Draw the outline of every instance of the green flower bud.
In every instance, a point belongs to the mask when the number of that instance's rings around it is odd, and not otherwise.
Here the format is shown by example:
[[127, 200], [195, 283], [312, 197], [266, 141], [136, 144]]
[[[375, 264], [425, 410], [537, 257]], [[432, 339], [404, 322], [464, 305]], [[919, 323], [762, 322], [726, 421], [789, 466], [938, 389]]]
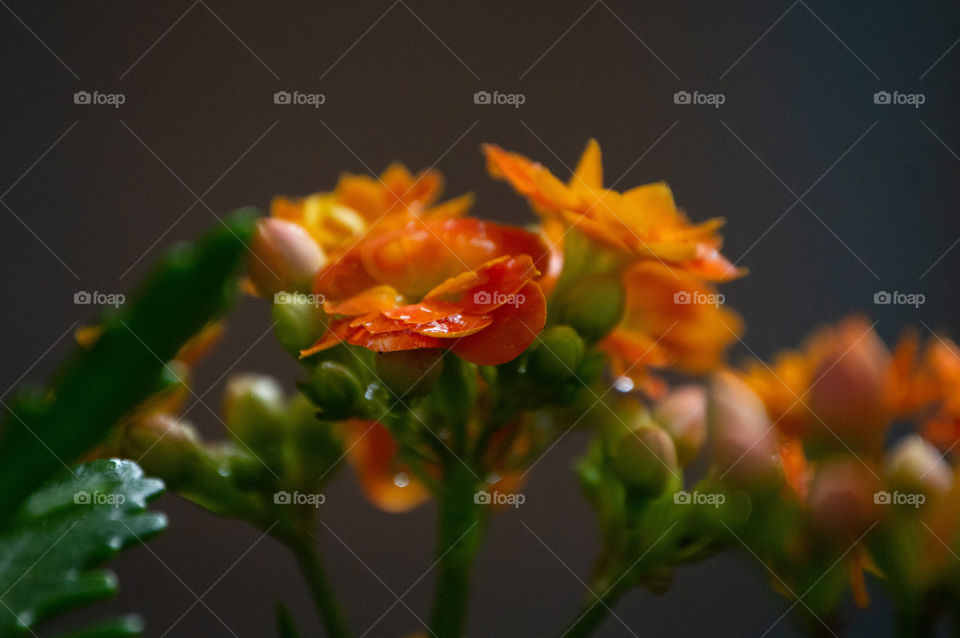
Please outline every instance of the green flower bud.
[[357, 403], [363, 394], [363, 387], [361, 383], [349, 368], [339, 363], [332, 361], [324, 361], [317, 366], [308, 383], [302, 385], [301, 389], [320, 410], [324, 419], [339, 420], [353, 416], [355, 407]]
[[118, 444], [119, 452], [124, 456], [136, 459], [148, 474], [162, 478], [173, 486], [180, 484], [192, 468], [196, 467], [202, 452], [202, 446], [199, 435], [192, 426], [169, 414], [155, 413], [127, 424], [120, 431]]
[[290, 295], [283, 298], [281, 303], [273, 303], [271, 311], [272, 317], [275, 323], [274, 332], [277, 339], [285, 350], [295, 357], [299, 357], [300, 351], [312, 345], [323, 335], [327, 328], [327, 315], [313, 296]]
[[604, 337], [619, 323], [624, 311], [625, 291], [618, 271], [586, 277], [578, 281], [563, 293], [557, 305], [557, 310], [561, 321], [571, 326], [588, 341], [597, 341]]
[[281, 433], [284, 422], [284, 398], [283, 391], [278, 382], [269, 376], [253, 374], [236, 375], [228, 380], [224, 398], [224, 421], [232, 438], [240, 443], [240, 448], [247, 447], [254, 451], [263, 461], [275, 469], [279, 466], [281, 455]]
[[389, 390], [399, 398], [424, 396], [428, 394], [440, 376], [443, 369], [443, 350], [435, 348], [378, 353], [375, 357], [375, 370], [377, 376]]
[[632, 492], [646, 496], [657, 496], [663, 492], [677, 472], [677, 462], [676, 451], [673, 441], [667, 433], [657, 426], [642, 425], [625, 432], [617, 438], [610, 452], [613, 470]]
[[537, 343], [530, 356], [530, 369], [535, 376], [550, 382], [562, 382], [574, 375], [583, 361], [585, 350], [584, 342], [576, 331], [569, 326], [562, 325], [549, 328], [542, 332]]

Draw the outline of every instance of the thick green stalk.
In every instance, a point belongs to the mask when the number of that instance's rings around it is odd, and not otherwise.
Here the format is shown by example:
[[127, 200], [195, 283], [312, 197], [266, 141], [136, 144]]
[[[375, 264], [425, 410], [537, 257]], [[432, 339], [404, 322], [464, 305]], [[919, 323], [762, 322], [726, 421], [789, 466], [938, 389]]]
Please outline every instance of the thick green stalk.
[[467, 615], [470, 586], [471, 568], [482, 538], [483, 531], [482, 510], [484, 506], [476, 503], [474, 498], [479, 481], [469, 467], [458, 459], [448, 459], [447, 474], [439, 499], [438, 537], [437, 541], [438, 573], [432, 621], [431, 625], [436, 638], [459, 638], [462, 634]]

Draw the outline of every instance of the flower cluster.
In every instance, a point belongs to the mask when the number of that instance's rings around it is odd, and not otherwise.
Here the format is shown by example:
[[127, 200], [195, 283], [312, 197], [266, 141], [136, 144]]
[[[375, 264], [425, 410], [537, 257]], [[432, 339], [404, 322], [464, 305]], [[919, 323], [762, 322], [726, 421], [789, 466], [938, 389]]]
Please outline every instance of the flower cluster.
[[[490, 145], [483, 146], [490, 175], [509, 184], [531, 207], [539, 222], [523, 228], [471, 216], [472, 195], [439, 202], [444, 179], [434, 169], [416, 174], [394, 164], [378, 177], [343, 175], [332, 191], [297, 199], [277, 198], [253, 234], [244, 289], [270, 301], [276, 339], [303, 366], [297, 394], [287, 398], [276, 381], [256, 374], [230, 378], [223, 413], [230, 441], [208, 446], [178, 417], [187, 384], [179, 377], [123, 422], [107, 448], [138, 459], [187, 497], [221, 514], [240, 517], [272, 531], [302, 554], [324, 483], [345, 458], [371, 502], [388, 512], [402, 512], [434, 498], [438, 505], [438, 605], [431, 632], [445, 638], [461, 635], [469, 567], [489, 511], [524, 504], [523, 479], [543, 455], [575, 426], [593, 431], [592, 445], [576, 467], [582, 487], [599, 520], [603, 545], [591, 586], [604, 604], [591, 601], [565, 635], [587, 636], [618, 597], [634, 585], [662, 591], [676, 567], [734, 546], [760, 558], [783, 594], [801, 600], [811, 622], [832, 632], [838, 608], [848, 591], [859, 605], [868, 604], [869, 573], [885, 579], [907, 623], [921, 610], [960, 597], [956, 570], [943, 565], [943, 554], [960, 545], [956, 447], [960, 449], [960, 348], [943, 336], [908, 333], [890, 351], [866, 318], [852, 317], [814, 333], [800, 349], [732, 368], [725, 352], [743, 334], [743, 320], [726, 303], [720, 286], [747, 273], [721, 254], [720, 218], [694, 223], [679, 209], [666, 183], [645, 184], [620, 192], [604, 186], [600, 147], [591, 140], [566, 183], [527, 157]], [[215, 325], [184, 349], [170, 368], [185, 373], [219, 330]], [[342, 620], [327, 608], [324, 619], [334, 635], [342, 635]]]

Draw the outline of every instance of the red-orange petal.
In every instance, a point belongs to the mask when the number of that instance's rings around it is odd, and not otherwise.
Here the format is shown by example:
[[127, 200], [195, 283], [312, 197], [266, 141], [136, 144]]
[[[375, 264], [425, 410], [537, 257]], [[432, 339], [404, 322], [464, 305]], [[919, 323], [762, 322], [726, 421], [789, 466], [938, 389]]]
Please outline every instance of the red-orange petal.
[[542, 329], [546, 320], [546, 301], [542, 290], [537, 282], [529, 282], [518, 292], [516, 297], [522, 303], [503, 305], [492, 313], [493, 321], [489, 327], [477, 333], [457, 341], [451, 348], [454, 353], [466, 360], [479, 365], [498, 365], [514, 359], [530, 345]]

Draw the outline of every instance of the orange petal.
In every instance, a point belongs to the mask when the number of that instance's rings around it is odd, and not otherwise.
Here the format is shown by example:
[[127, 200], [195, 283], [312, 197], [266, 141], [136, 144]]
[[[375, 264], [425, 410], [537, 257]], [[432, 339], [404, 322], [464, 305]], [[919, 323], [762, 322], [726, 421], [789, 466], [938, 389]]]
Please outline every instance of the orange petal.
[[529, 282], [517, 293], [516, 298], [521, 303], [503, 305], [492, 313], [493, 321], [489, 327], [477, 333], [459, 340], [450, 348], [454, 353], [466, 360], [481, 365], [498, 365], [514, 359], [526, 349], [543, 328], [546, 318], [546, 302], [541, 287], [535, 282]]
[[591, 138], [579, 160], [570, 183], [571, 188], [584, 187], [591, 189], [598, 190], [602, 188], [602, 156], [599, 144], [596, 140]]
[[468, 336], [483, 330], [492, 324], [494, 320], [491, 315], [456, 314], [427, 323], [417, 325], [411, 329], [419, 334], [444, 339], [459, 338]]
[[[366, 421], [351, 421], [346, 424], [348, 449], [347, 454], [348, 461], [356, 470], [365, 494], [376, 505], [387, 512], [402, 512], [417, 506], [429, 498], [429, 492], [422, 484], [406, 474], [406, 466], [399, 461], [397, 446], [390, 433], [382, 424]], [[398, 481], [398, 475], [404, 479]]]
[[331, 315], [343, 315], [354, 316], [377, 312], [396, 307], [398, 302], [401, 298], [398, 292], [389, 286], [377, 286], [347, 299], [341, 303], [325, 302], [324, 311]]

